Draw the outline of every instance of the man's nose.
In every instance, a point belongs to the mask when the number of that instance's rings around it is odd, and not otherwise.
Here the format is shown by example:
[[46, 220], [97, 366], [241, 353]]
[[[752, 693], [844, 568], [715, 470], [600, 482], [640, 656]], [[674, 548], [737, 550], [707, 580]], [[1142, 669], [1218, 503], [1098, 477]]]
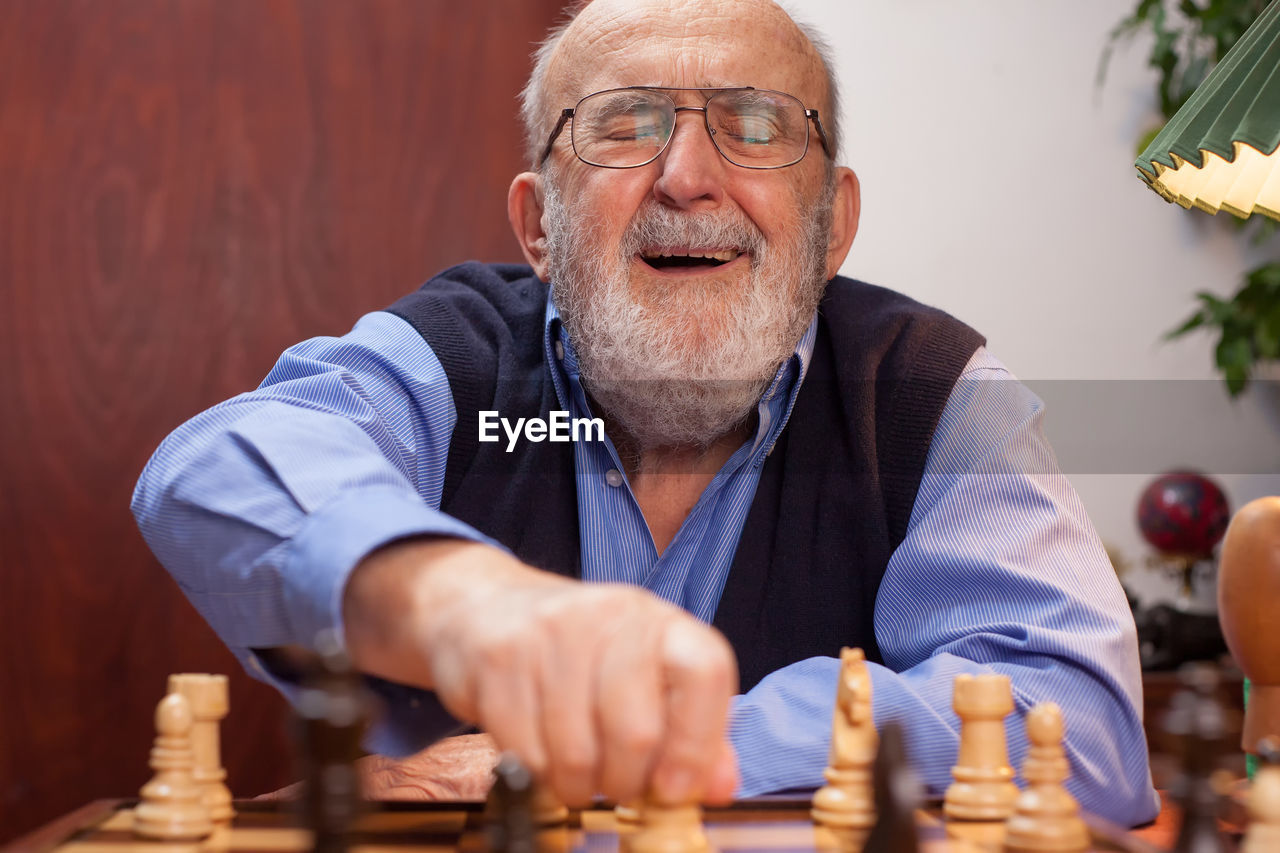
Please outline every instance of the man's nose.
[[690, 210], [717, 206], [722, 202], [726, 162], [716, 148], [708, 132], [703, 112], [691, 110], [678, 113], [672, 137], [658, 162], [660, 173], [654, 184], [653, 192], [658, 201], [669, 206]]

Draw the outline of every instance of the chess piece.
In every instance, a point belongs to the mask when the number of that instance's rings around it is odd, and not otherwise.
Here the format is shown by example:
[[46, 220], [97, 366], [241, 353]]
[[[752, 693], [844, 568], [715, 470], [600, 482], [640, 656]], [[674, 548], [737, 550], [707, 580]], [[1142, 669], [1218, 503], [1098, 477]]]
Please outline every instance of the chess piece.
[[1174, 848], [1175, 853], [1218, 853], [1227, 849], [1217, 826], [1220, 798], [1211, 778], [1222, 747], [1225, 729], [1224, 711], [1213, 694], [1213, 685], [1207, 682], [1211, 672], [1203, 667], [1183, 672], [1184, 680], [1191, 685], [1175, 694], [1165, 719], [1165, 731], [1179, 747], [1182, 760], [1181, 773], [1173, 788], [1174, 798], [1181, 807], [1182, 821]]
[[959, 750], [956, 765], [951, 769], [954, 780], [945, 793], [944, 814], [948, 819], [966, 821], [1005, 821], [1012, 813], [1019, 792], [1013, 782], [1014, 770], [1009, 764], [1004, 719], [1014, 708], [1009, 677], [997, 674], [960, 674], [954, 681], [953, 708], [961, 722]]
[[569, 818], [569, 809], [563, 802], [559, 800], [549, 788], [535, 781], [533, 788], [532, 802], [531, 806], [535, 824], [540, 827], [554, 826], [566, 823]]
[[495, 780], [486, 803], [486, 825], [489, 849], [495, 853], [536, 853], [537, 839], [534, 806], [534, 781], [527, 769], [512, 753], [504, 753], [494, 769]]
[[1218, 573], [1218, 601], [1219, 619], [1225, 639], [1234, 659], [1251, 683], [1242, 734], [1242, 748], [1248, 753], [1268, 736], [1280, 736], [1280, 656], [1274, 652], [1280, 645], [1280, 621], [1276, 612], [1276, 602], [1280, 601], [1280, 496], [1256, 499], [1240, 509], [1231, 522], [1222, 545]]
[[829, 763], [823, 774], [828, 783], [813, 796], [811, 814], [814, 820], [836, 833], [846, 845], [859, 844], [876, 820], [872, 772], [879, 741], [872, 719], [871, 681], [862, 649], [844, 648], [841, 652], [841, 667], [834, 708]]
[[1266, 738], [1256, 751], [1264, 762], [1257, 772], [1248, 795], [1249, 824], [1241, 844], [1240, 853], [1273, 853], [1280, 850], [1280, 738]]
[[702, 809], [696, 804], [666, 805], [647, 797], [641, 806], [639, 826], [626, 844], [630, 853], [701, 853], [711, 848], [702, 826]]
[[641, 801], [627, 801], [616, 804], [614, 812], [615, 818], [619, 823], [634, 825], [640, 822], [642, 803]]
[[187, 698], [193, 715], [192, 746], [195, 764], [193, 774], [195, 781], [204, 789], [204, 801], [215, 824], [228, 825], [234, 815], [231, 793], [225, 784], [226, 773], [221, 764], [219, 741], [219, 724], [228, 712], [228, 684], [226, 675], [184, 673], [171, 675], [168, 684], [168, 693], [179, 693]]
[[155, 715], [157, 735], [150, 756], [150, 767], [157, 773], [140, 791], [141, 801], [134, 812], [134, 834], [148, 839], [170, 841], [192, 841], [205, 838], [213, 832], [213, 825], [204, 802], [204, 791], [193, 777], [194, 760], [191, 745], [193, 718], [187, 698], [179, 694], [168, 694], [158, 704]]
[[1055, 703], [1037, 704], [1026, 716], [1026, 726], [1030, 747], [1021, 773], [1028, 786], [1017, 798], [1014, 813], [1006, 823], [1005, 850], [1023, 853], [1041, 853], [1046, 850], [1055, 853], [1078, 853], [1087, 849], [1090, 842], [1089, 832], [1079, 814], [1078, 802], [1062, 787], [1070, 772], [1062, 743], [1064, 729], [1061, 711]]
[[896, 723], [888, 723], [880, 735], [880, 743], [873, 769], [876, 821], [867, 838], [862, 853], [916, 853], [919, 847], [918, 843], [915, 812], [921, 800], [920, 786], [907, 762], [901, 727]]
[[300, 719], [299, 734], [304, 784], [302, 803], [306, 825], [312, 830], [312, 849], [318, 853], [343, 853], [350, 845], [353, 826], [364, 806], [355, 762], [361, 753], [360, 745], [367, 709], [367, 699], [362, 682], [334, 637], [327, 633], [317, 638], [317, 653], [312, 655], [294, 651], [302, 676], [303, 686], [295, 706]]

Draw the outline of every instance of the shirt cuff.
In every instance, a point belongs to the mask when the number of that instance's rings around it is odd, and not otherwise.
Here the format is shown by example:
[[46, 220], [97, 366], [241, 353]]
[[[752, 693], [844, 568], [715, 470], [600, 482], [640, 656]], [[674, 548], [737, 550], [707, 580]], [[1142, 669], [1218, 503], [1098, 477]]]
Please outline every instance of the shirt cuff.
[[365, 677], [370, 690], [382, 701], [379, 713], [364, 737], [363, 744], [368, 751], [394, 758], [402, 758], [417, 753], [441, 738], [463, 733], [471, 728], [457, 720], [446, 710], [434, 692], [400, 684], [373, 677]]
[[342, 619], [342, 600], [346, 582], [352, 570], [362, 559], [383, 545], [407, 537], [424, 535], [456, 538], [502, 547], [470, 526], [427, 505], [414, 492], [387, 486], [378, 486], [344, 492], [309, 515], [304, 525], [291, 540], [291, 549], [283, 573], [285, 581], [285, 601], [295, 641], [314, 648], [314, 640], [323, 631], [330, 632], [345, 647]]
[[729, 738], [736, 752], [740, 775], [740, 786], [735, 796], [740, 798], [787, 790], [815, 788], [823, 784], [822, 772], [827, 763], [832, 718], [840, 661], [829, 657], [814, 657], [792, 664], [769, 675], [747, 693], [734, 697], [730, 711]]
[[[407, 757], [426, 748], [439, 739], [468, 731], [468, 727], [460, 722], [446, 710], [432, 691], [405, 685], [366, 675], [363, 681], [377, 700], [369, 727], [362, 739], [362, 746], [370, 752], [397, 758]], [[303, 685], [273, 673], [253, 649], [233, 648], [233, 653], [251, 676], [277, 689], [293, 707], [297, 708], [302, 696]]]

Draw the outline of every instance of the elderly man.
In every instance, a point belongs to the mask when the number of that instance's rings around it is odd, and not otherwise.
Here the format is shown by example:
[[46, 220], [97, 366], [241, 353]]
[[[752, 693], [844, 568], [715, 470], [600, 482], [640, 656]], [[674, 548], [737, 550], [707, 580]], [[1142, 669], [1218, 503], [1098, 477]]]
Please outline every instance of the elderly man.
[[[388, 701], [372, 741], [379, 750], [405, 755], [469, 723], [516, 752], [570, 804], [593, 796], [716, 799], [821, 784], [841, 644], [863, 646], [871, 663], [876, 723], [903, 722], [913, 760], [931, 788], [946, 786], [958, 728], [949, 708], [953, 676], [966, 671], [1008, 673], [1019, 710], [1046, 699], [1065, 708], [1073, 789], [1087, 808], [1128, 824], [1151, 818], [1157, 809], [1146, 762], [1134, 626], [1102, 548], [1040, 433], [1040, 407], [963, 323], [892, 292], [836, 277], [859, 223], [858, 179], [837, 163], [836, 95], [829, 65], [806, 32], [768, 0], [596, 0], [541, 48], [524, 100], [532, 170], [514, 178], [508, 216], [530, 267], [462, 264], [337, 339], [315, 339], [290, 349], [257, 391], [221, 404], [182, 427], [162, 445], [141, 479], [133, 507], [149, 543], [205, 616], [253, 672], [291, 690], [271, 673], [272, 649], [335, 634]], [[488, 756], [447, 749], [415, 772], [474, 774]], [[557, 412], [605, 424], [571, 442], [544, 441]], [[1014, 725], [1010, 751], [1019, 759], [1027, 743]]]

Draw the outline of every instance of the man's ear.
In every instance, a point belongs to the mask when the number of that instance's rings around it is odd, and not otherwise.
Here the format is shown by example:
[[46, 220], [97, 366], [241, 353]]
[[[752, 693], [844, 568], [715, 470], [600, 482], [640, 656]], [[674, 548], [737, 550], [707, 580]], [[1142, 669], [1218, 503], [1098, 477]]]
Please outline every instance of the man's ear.
[[860, 213], [860, 186], [856, 174], [848, 167], [838, 167], [835, 174], [836, 189], [833, 201], [831, 229], [828, 242], [826, 276], [828, 280], [837, 274], [849, 251], [857, 231]]
[[549, 270], [547, 255], [546, 238], [542, 223], [543, 205], [542, 176], [533, 172], [522, 172], [515, 177], [509, 189], [508, 200], [508, 217], [516, 238], [527, 261], [540, 279], [547, 282]]

